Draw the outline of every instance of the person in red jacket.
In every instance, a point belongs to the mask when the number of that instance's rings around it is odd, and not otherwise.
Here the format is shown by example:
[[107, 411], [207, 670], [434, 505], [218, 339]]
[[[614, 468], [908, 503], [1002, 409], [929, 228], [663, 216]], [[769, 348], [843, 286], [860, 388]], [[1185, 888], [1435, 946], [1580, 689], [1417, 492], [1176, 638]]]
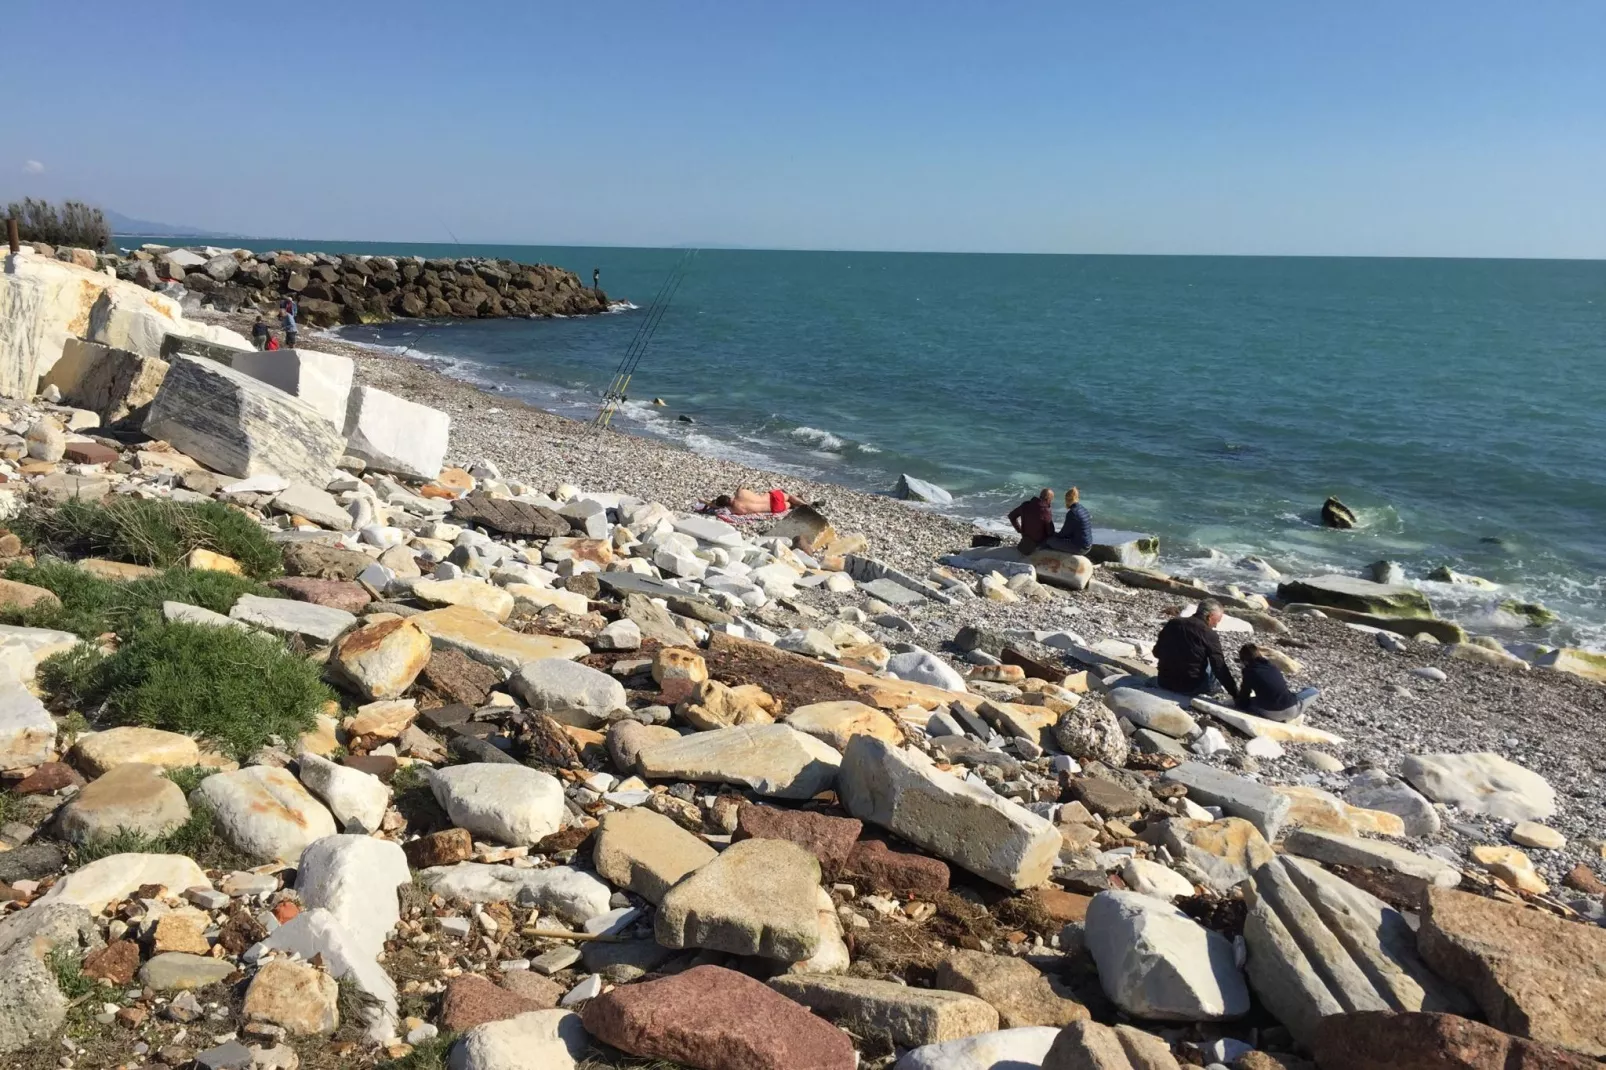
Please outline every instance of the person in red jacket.
[[1008, 514], [1008, 518], [1015, 531], [1022, 536], [1018, 548], [1022, 554], [1030, 554], [1055, 533], [1052, 508], [1055, 493], [1049, 488], [1043, 488], [1037, 497], [1026, 500]]

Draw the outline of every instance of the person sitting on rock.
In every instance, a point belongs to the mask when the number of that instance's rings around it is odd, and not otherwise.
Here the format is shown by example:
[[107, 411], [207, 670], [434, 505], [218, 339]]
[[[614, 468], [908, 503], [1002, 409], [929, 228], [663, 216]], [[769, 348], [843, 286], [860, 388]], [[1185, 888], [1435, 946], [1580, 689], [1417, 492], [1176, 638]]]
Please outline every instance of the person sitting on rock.
[[733, 494], [720, 496], [707, 503], [713, 511], [728, 510], [730, 514], [736, 516], [785, 513], [794, 504], [800, 504], [787, 491], [777, 488], [764, 493], [740, 486]]
[[1174, 617], [1163, 626], [1154, 645], [1154, 655], [1158, 663], [1157, 677], [1161, 688], [1187, 695], [1209, 695], [1221, 686], [1230, 694], [1237, 696], [1238, 687], [1225, 658], [1215, 629], [1225, 615], [1221, 605], [1213, 599], [1202, 599], [1193, 615]]
[[1013, 528], [1021, 537], [1018, 548], [1023, 555], [1029, 555], [1054, 535], [1052, 508], [1054, 493], [1050, 488], [1043, 488], [1038, 496], [1025, 500], [1007, 515]]
[[1290, 722], [1303, 714], [1308, 706], [1320, 693], [1316, 687], [1308, 687], [1296, 694], [1291, 691], [1282, 672], [1267, 656], [1265, 651], [1255, 644], [1249, 643], [1240, 648], [1239, 659], [1243, 667], [1243, 681], [1235, 696], [1237, 706], [1262, 717], [1281, 722]]
[[1058, 534], [1047, 539], [1044, 544], [1047, 548], [1066, 553], [1085, 555], [1091, 547], [1092, 531], [1091, 517], [1086, 507], [1080, 503], [1079, 488], [1073, 486], [1067, 489], [1065, 499], [1067, 506], [1065, 518]]

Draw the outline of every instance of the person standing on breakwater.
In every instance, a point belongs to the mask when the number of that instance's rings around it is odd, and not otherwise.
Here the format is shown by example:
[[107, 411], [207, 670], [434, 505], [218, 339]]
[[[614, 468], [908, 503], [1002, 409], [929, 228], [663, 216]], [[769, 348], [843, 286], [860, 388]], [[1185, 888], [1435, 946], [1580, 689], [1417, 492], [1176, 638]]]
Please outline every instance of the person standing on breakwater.
[[1065, 497], [1067, 508], [1065, 518], [1058, 534], [1047, 539], [1044, 544], [1046, 548], [1062, 552], [1085, 555], [1091, 547], [1092, 528], [1090, 515], [1086, 507], [1080, 504], [1079, 489], [1074, 486], [1067, 489]]
[[281, 305], [281, 314], [283, 322], [285, 335], [285, 343], [287, 348], [295, 348], [297, 339], [297, 325], [296, 320], [299, 310], [299, 306], [293, 296], [286, 296]]
[[594, 293], [600, 294], [600, 268], [593, 268], [593, 289]]
[[1043, 488], [1037, 497], [1025, 500], [1007, 515], [1013, 529], [1022, 536], [1018, 548], [1022, 554], [1029, 555], [1054, 534], [1052, 507], [1054, 494], [1050, 488]]
[[1161, 687], [1170, 691], [1191, 695], [1206, 695], [1223, 686], [1229, 694], [1237, 696], [1239, 689], [1224, 656], [1216, 629], [1225, 614], [1221, 605], [1213, 599], [1200, 600], [1193, 615], [1173, 618], [1162, 627], [1154, 646], [1154, 655], [1158, 663], [1157, 677]]
[[271, 336], [265, 316], [259, 313], [252, 328], [252, 336], [253, 342], [258, 350], [264, 350]]
[[1264, 651], [1255, 644], [1249, 643], [1240, 648], [1239, 657], [1244, 675], [1243, 681], [1235, 696], [1236, 703], [1240, 708], [1275, 721], [1288, 722], [1301, 715], [1320, 693], [1316, 687], [1308, 687], [1296, 694], [1291, 691], [1281, 670], [1267, 658]]

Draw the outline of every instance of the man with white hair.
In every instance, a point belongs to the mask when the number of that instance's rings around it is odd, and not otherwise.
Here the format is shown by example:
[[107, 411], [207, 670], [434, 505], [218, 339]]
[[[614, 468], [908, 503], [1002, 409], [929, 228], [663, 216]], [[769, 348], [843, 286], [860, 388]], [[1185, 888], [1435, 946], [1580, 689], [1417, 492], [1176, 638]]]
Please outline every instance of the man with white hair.
[[1189, 695], [1207, 695], [1222, 687], [1231, 695], [1237, 695], [1238, 687], [1223, 652], [1215, 629], [1225, 615], [1221, 606], [1216, 600], [1207, 598], [1200, 601], [1191, 616], [1173, 618], [1163, 626], [1154, 646], [1154, 653], [1159, 665], [1157, 674], [1160, 686], [1168, 690]]

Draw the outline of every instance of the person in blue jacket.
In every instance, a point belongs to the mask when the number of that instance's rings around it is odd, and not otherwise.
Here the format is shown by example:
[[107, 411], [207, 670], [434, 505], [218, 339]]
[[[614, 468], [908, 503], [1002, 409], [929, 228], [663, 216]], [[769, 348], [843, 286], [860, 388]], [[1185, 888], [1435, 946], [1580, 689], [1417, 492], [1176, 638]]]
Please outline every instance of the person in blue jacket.
[[1291, 691], [1282, 672], [1257, 645], [1250, 643], [1240, 648], [1239, 657], [1243, 671], [1243, 679], [1235, 697], [1238, 707], [1263, 717], [1282, 722], [1289, 722], [1303, 714], [1320, 692], [1316, 687], [1308, 687], [1297, 693]]
[[1092, 545], [1092, 524], [1089, 512], [1080, 502], [1079, 488], [1072, 486], [1065, 491], [1067, 510], [1058, 534], [1046, 542], [1049, 547], [1056, 550], [1085, 555]]

